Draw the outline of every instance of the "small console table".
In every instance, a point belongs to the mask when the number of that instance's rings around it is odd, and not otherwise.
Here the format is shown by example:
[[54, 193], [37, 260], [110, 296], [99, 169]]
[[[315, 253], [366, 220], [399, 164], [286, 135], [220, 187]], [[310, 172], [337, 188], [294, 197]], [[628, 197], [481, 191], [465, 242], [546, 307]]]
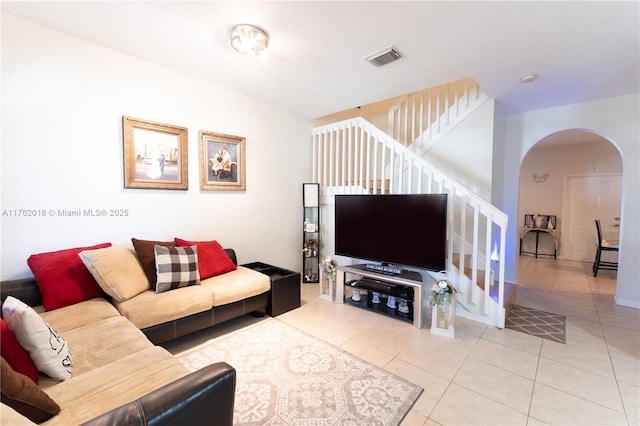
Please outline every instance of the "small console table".
[[[555, 229], [541, 228], [535, 228], [523, 227], [520, 232], [520, 254], [534, 254], [537, 259], [539, 255], [540, 256], [552, 256], [555, 260], [557, 257], [557, 253], [559, 241], [559, 230]], [[553, 254], [539, 253], [539, 239], [540, 233], [544, 233], [548, 234], [552, 237], [554, 245], [554, 250]], [[523, 240], [529, 232], [533, 232], [536, 234], [535, 243], [535, 252], [527, 252], [522, 250]]]
[[271, 283], [271, 289], [269, 293], [269, 300], [267, 314], [274, 317], [297, 308], [301, 306], [300, 273], [292, 271], [260, 262], [255, 262], [241, 265], [269, 276]]
[[[336, 303], [349, 303], [349, 304], [412, 323], [418, 329], [422, 329], [422, 289], [423, 283], [421, 274], [413, 271], [403, 271], [398, 275], [387, 274], [366, 269], [366, 265], [353, 265], [351, 266], [338, 266], [336, 277]], [[360, 300], [353, 300], [353, 289], [360, 290]], [[405, 300], [407, 305], [406, 312], [402, 312], [399, 308], [401, 300]], [[395, 298], [395, 308], [388, 306], [389, 297]], [[379, 303], [374, 303], [374, 293], [378, 293]]]

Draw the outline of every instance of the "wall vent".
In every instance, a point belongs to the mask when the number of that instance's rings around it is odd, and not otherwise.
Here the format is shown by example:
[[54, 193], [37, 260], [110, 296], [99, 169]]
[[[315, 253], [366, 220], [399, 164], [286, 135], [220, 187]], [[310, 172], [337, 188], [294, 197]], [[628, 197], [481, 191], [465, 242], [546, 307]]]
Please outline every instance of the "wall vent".
[[369, 55], [364, 58], [373, 65], [379, 67], [398, 60], [403, 56], [393, 47], [389, 47], [387, 48]]

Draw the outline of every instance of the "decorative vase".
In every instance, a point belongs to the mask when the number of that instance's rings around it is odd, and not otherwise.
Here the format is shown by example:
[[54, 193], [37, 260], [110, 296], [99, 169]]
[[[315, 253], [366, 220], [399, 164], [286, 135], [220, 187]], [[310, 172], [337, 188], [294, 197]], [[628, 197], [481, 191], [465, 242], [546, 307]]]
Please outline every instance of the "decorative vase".
[[359, 302], [361, 299], [360, 291], [359, 289], [355, 289], [353, 290], [352, 301], [355, 302]]
[[387, 303], [387, 307], [391, 309], [395, 309], [396, 308], [396, 304], [395, 299], [393, 296], [389, 296], [388, 299]]

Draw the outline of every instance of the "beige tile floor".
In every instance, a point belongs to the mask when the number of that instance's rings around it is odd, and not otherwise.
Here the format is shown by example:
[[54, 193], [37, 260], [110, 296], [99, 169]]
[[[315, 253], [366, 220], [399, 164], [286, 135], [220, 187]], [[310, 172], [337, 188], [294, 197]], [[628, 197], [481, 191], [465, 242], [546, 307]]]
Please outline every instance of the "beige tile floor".
[[[615, 272], [602, 270], [597, 278], [592, 277], [590, 264], [522, 256], [519, 260], [517, 303], [567, 316], [567, 343], [561, 344], [506, 329], [501, 329], [458, 318], [455, 339], [432, 335], [427, 326], [419, 331], [410, 324], [351, 306], [333, 303], [319, 298], [317, 284], [302, 284], [302, 307], [277, 318], [423, 387], [424, 391], [402, 424], [411, 425], [640, 425], [640, 311], [614, 305]], [[178, 353], [194, 342], [176, 343], [171, 352]], [[225, 333], [225, 327], [219, 327], [217, 333]]]

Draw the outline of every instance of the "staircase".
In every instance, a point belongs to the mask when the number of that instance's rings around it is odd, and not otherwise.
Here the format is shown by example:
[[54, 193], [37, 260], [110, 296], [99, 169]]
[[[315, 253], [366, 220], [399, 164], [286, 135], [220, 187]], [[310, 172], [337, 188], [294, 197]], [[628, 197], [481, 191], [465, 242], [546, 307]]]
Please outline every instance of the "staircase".
[[439, 142], [488, 98], [473, 78], [467, 78], [409, 94], [402, 97], [389, 109], [388, 118], [388, 134], [418, 155], [422, 155]]
[[[425, 144], [425, 132], [432, 126], [431, 133], [435, 133], [432, 121], [423, 129], [403, 134], [410, 135], [403, 144], [362, 118], [358, 117], [313, 129], [313, 181], [321, 184], [321, 206], [327, 209], [334, 204], [334, 195], [349, 193], [389, 194], [414, 193], [448, 193], [447, 265], [448, 279], [456, 288], [458, 297], [458, 316], [503, 328], [509, 303], [515, 293], [510, 290], [510, 285], [504, 282], [507, 215], [421, 157], [418, 152], [428, 149], [429, 144], [433, 145], [434, 136]], [[330, 235], [321, 235], [323, 241], [331, 240]], [[405, 121], [419, 123], [419, 119]], [[461, 98], [469, 97], [468, 93]]]

